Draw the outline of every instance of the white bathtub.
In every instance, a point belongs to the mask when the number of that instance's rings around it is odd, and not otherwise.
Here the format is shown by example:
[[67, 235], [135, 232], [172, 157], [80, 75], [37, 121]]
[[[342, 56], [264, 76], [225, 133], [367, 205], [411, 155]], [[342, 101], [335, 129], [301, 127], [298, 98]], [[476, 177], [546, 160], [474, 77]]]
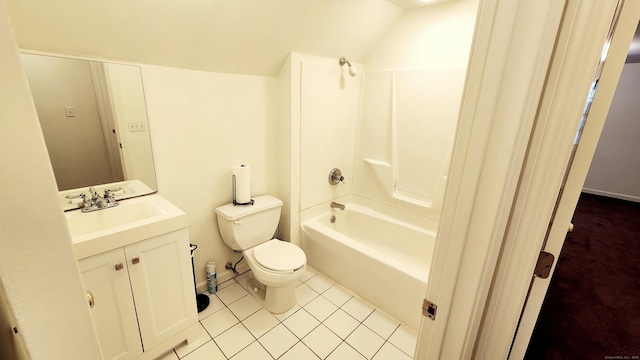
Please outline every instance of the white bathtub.
[[[351, 290], [358, 295], [415, 330], [419, 327], [422, 302], [426, 294], [426, 284], [435, 241], [436, 224], [434, 220], [356, 196], [346, 196], [335, 200], [345, 206], [345, 210], [330, 208], [329, 203], [302, 212], [302, 246], [306, 254], [310, 265]], [[335, 222], [330, 221], [333, 214]]]

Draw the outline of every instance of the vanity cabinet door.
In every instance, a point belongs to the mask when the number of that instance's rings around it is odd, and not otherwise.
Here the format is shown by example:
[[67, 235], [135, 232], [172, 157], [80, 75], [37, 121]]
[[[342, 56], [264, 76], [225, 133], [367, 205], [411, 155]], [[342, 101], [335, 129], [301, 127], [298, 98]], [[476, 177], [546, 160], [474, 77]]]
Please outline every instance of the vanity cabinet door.
[[146, 352], [160, 343], [197, 322], [197, 309], [192, 271], [190, 249], [187, 230], [186, 228], [125, 246], [125, 252], [130, 275], [131, 287], [135, 301], [143, 347]]
[[87, 298], [92, 300], [91, 312], [104, 359], [116, 359], [121, 360], [132, 359], [142, 354], [142, 347], [139, 334], [137, 319], [130, 286], [125, 256], [123, 249], [119, 248], [101, 254], [82, 259], [78, 261], [82, 279], [88, 295]]

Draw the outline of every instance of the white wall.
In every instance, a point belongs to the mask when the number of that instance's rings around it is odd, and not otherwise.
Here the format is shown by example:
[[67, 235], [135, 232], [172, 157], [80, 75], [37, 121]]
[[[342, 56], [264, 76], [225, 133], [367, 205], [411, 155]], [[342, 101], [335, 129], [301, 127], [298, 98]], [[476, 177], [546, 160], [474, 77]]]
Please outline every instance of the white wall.
[[[100, 184], [112, 182], [122, 179], [114, 179], [109, 168], [105, 142], [102, 130], [90, 67], [88, 61], [36, 55], [22, 54], [21, 60], [27, 74], [41, 124], [52, 161], [59, 189], [64, 190], [81, 187], [87, 184]], [[75, 106], [76, 117], [66, 117], [65, 106]]]
[[186, 5], [179, 1], [145, 1], [136, 3], [134, 9], [128, 0], [115, 0], [97, 3], [88, 3], [84, 0], [49, 1], [34, 6], [22, 0], [8, 0], [12, 14], [19, 43], [22, 48], [140, 63], [225, 73], [277, 76], [287, 56], [292, 50], [329, 57], [347, 56], [356, 59], [362, 59], [403, 12], [387, 0], [293, 0], [193, 1]]
[[364, 66], [367, 71], [397, 69], [467, 67], [468, 59], [475, 27], [478, 4], [478, 0], [453, 0], [405, 12], [369, 54], [364, 62]]
[[230, 275], [224, 268], [227, 261], [237, 261], [240, 257], [225, 246], [219, 234], [214, 208], [232, 202], [231, 179], [233, 165], [245, 164], [251, 166], [251, 183], [252, 195], [270, 194], [279, 197], [279, 166], [276, 159], [278, 146], [283, 140], [275, 127], [277, 82], [274, 77], [222, 74], [153, 66], [142, 66], [142, 71], [150, 125], [159, 193], [186, 212], [188, 218], [190, 241], [200, 246], [195, 254], [195, 263], [197, 282], [205, 281], [205, 263], [211, 260], [216, 262], [219, 279], [223, 280]]
[[624, 66], [604, 127], [585, 182], [583, 191], [590, 193], [639, 202], [640, 202], [640, 143], [640, 103], [637, 98], [640, 91], [640, 63], [629, 63]]
[[100, 359], [101, 355], [71, 243], [71, 239], [57, 197], [57, 188], [39, 123], [26, 78], [21, 66], [17, 48], [4, 1], [0, 1], [0, 115], [3, 119], [0, 123], [0, 182], [2, 205], [0, 209], [0, 283], [0, 303], [0, 324], [4, 326], [0, 331], [4, 334], [13, 332], [13, 327], [18, 327], [18, 334], [13, 336], [19, 350], [4, 336], [0, 337], [0, 357], [16, 354], [20, 359]]

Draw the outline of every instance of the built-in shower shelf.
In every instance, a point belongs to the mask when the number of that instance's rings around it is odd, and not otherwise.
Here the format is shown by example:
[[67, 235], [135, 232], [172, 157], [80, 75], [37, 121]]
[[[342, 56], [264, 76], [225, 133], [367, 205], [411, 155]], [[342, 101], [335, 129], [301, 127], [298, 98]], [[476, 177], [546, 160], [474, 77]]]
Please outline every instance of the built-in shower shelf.
[[380, 183], [388, 194], [393, 198], [400, 201], [418, 206], [422, 208], [431, 208], [432, 204], [432, 200], [427, 200], [427, 201], [398, 193], [397, 184], [394, 178], [393, 167], [389, 162], [367, 158], [363, 159], [363, 160], [373, 172]]

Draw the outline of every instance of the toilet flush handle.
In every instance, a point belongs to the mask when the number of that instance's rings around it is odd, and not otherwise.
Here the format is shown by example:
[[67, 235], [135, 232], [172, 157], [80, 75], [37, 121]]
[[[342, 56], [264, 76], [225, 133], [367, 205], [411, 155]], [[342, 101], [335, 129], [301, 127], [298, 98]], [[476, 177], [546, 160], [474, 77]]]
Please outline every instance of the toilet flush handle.
[[242, 224], [242, 221], [240, 220], [234, 220], [233, 223], [236, 224]]

